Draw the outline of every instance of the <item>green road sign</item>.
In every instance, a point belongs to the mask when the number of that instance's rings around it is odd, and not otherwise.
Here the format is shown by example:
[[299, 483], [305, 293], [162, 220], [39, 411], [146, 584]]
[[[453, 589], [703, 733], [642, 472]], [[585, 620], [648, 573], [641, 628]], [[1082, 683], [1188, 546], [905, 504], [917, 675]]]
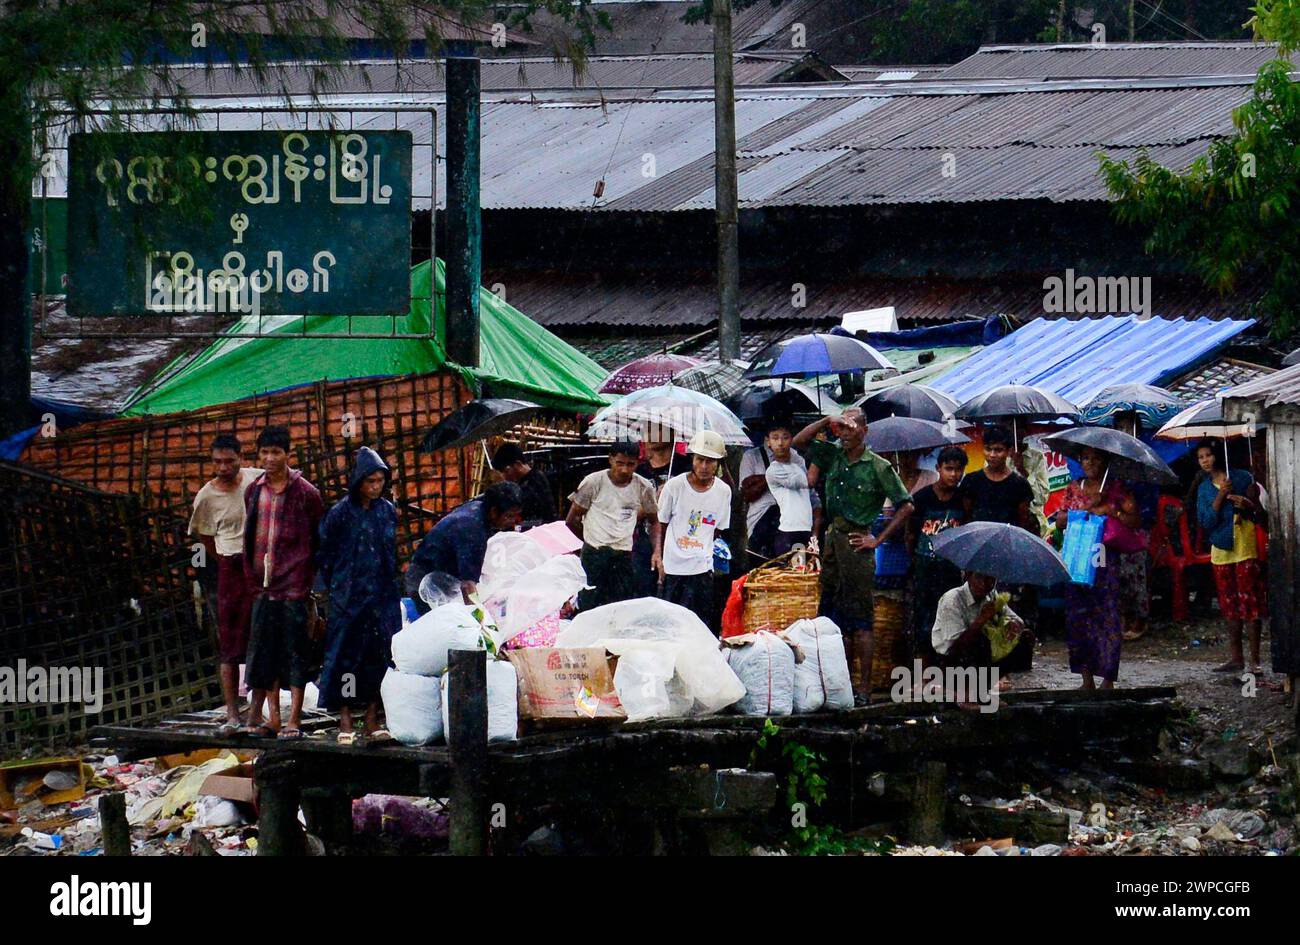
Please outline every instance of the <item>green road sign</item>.
[[214, 312], [278, 315], [400, 315], [409, 312], [411, 134], [405, 131], [241, 131], [72, 135], [69, 149], [68, 312], [74, 316], [173, 315]]

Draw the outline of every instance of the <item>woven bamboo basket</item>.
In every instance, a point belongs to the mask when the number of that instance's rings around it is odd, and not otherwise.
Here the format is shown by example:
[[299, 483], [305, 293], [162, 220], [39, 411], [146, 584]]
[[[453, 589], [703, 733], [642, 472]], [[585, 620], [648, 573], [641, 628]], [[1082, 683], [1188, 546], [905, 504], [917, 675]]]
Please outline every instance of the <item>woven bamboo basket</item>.
[[874, 598], [874, 647], [869, 682], [871, 692], [889, 688], [891, 671], [897, 665], [903, 634], [905, 607], [903, 600], [877, 593]]
[[[798, 619], [816, 618], [820, 599], [819, 571], [795, 571], [788, 567], [788, 560], [795, 552], [788, 552], [762, 564], [750, 572], [743, 589], [744, 600], [743, 623], [745, 632], [754, 632], [763, 629], [781, 632]], [[811, 560], [818, 556], [805, 551], [805, 555]]]

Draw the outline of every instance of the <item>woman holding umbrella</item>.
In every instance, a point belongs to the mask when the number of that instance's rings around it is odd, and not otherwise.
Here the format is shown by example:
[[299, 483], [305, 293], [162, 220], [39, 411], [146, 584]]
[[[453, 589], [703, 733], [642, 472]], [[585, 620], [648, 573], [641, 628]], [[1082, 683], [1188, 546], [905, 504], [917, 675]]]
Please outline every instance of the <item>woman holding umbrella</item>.
[[1227, 472], [1222, 444], [1206, 439], [1196, 448], [1197, 461], [1204, 475], [1196, 489], [1197, 521], [1210, 538], [1212, 566], [1221, 610], [1229, 630], [1230, 660], [1215, 671], [1238, 673], [1243, 670], [1243, 625], [1250, 625], [1250, 672], [1260, 673], [1260, 647], [1263, 592], [1256, 539], [1255, 517], [1261, 512], [1259, 487], [1250, 473], [1240, 467]]
[[[1092, 586], [1070, 583], [1066, 592], [1066, 636], [1071, 671], [1082, 675], [1082, 689], [1095, 689], [1095, 677], [1101, 676], [1103, 689], [1112, 689], [1118, 676], [1123, 630], [1120, 613], [1120, 577], [1117, 556], [1112, 561], [1103, 548]], [[1140, 512], [1132, 495], [1118, 478], [1107, 476], [1111, 457], [1100, 449], [1086, 446], [1078, 457], [1085, 476], [1067, 486], [1062, 507], [1057, 513], [1057, 528], [1066, 529], [1068, 511], [1081, 510], [1111, 518], [1131, 530], [1140, 527]]]

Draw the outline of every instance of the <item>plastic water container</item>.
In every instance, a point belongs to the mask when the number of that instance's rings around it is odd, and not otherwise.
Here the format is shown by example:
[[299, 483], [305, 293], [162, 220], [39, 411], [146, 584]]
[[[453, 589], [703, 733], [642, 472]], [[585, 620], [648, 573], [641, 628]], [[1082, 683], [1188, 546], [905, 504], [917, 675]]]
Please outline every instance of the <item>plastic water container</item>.
[[730, 565], [732, 558], [732, 554], [728, 545], [725, 540], [719, 538], [715, 540], [713, 549], [714, 555], [714, 570], [716, 573], [727, 574], [730, 572]]

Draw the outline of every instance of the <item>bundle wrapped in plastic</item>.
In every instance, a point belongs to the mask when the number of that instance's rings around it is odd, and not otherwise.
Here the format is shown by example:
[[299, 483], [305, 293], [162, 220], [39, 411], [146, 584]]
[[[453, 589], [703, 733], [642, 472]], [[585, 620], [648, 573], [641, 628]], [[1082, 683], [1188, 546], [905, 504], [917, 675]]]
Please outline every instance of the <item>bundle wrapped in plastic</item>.
[[598, 607], [581, 613], [557, 635], [556, 645], [562, 647], [603, 646], [620, 658], [614, 685], [630, 719], [710, 714], [721, 710], [743, 697], [746, 690], [719, 651], [718, 640], [694, 613], [676, 604], [652, 598], [640, 598]]
[[746, 689], [746, 693], [734, 706], [744, 715], [765, 717], [790, 715], [793, 711], [795, 682], [795, 655], [790, 645], [774, 634], [767, 632], [753, 634], [753, 641], [737, 646], [728, 646], [725, 652], [727, 662]]
[[387, 729], [398, 742], [410, 746], [427, 745], [442, 740], [444, 730], [439, 681], [436, 677], [406, 673], [390, 668], [382, 681], [380, 691], [384, 707]]
[[481, 597], [485, 600], [498, 598], [504, 599], [519, 578], [541, 565], [555, 554], [552, 550], [534, 540], [525, 532], [504, 531], [493, 534], [488, 541], [479, 580], [477, 584]]
[[[488, 741], [509, 741], [517, 738], [518, 718], [518, 691], [517, 674], [513, 665], [505, 660], [488, 659], [486, 669], [488, 721]], [[442, 715], [443, 727], [449, 742], [451, 737], [450, 712], [451, 701], [456, 698], [456, 693], [450, 690], [450, 672], [441, 678]]]
[[508, 593], [503, 610], [499, 612], [501, 639], [503, 643], [532, 627], [545, 618], [557, 615], [562, 606], [586, 586], [586, 574], [579, 559], [573, 555], [561, 555], [552, 558], [518, 578]]
[[794, 622], [783, 634], [787, 641], [799, 648], [802, 658], [794, 667], [794, 712], [799, 713], [853, 708], [854, 702], [850, 672], [841, 631], [831, 619], [823, 616], [815, 619], [805, 619]]
[[475, 649], [484, 648], [483, 626], [475, 615], [475, 607], [461, 603], [448, 603], [431, 610], [393, 636], [391, 642], [391, 653], [397, 669], [404, 673], [427, 676], [441, 675], [447, 670], [448, 649]]

